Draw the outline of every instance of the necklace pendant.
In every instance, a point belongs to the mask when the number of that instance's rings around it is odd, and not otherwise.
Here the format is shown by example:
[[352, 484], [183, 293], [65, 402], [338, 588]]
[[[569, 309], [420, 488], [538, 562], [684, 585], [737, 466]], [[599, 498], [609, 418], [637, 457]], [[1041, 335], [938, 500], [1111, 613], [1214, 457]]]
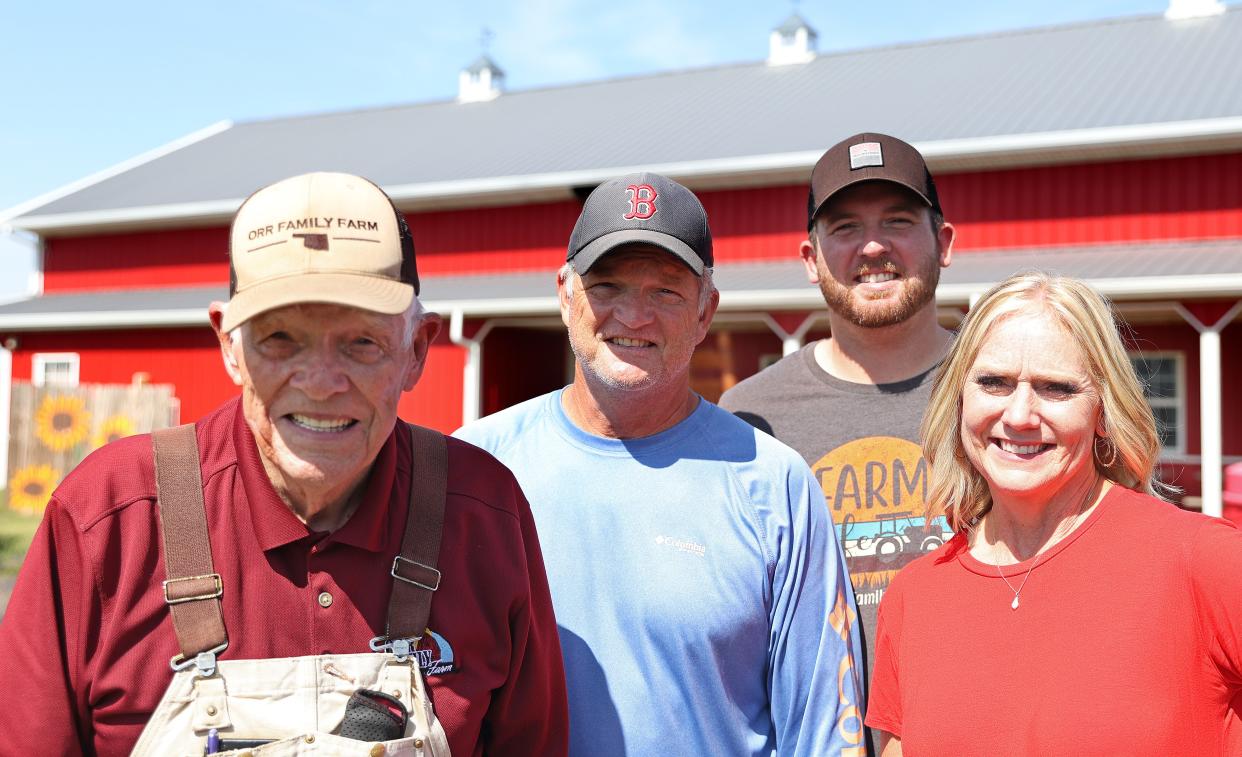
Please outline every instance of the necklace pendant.
[[1015, 595], [1013, 600], [1011, 604], [1011, 608], [1015, 610], [1019, 608], [1019, 596]]

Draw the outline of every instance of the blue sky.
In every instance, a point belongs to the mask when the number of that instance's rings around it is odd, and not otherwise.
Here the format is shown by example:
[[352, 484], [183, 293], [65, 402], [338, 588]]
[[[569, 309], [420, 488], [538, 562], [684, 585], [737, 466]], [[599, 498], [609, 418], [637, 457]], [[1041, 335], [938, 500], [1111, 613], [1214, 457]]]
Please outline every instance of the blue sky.
[[[429, 2], [425, 0], [229, 0], [193, 4], [139, 0], [115, 3], [8, 0], [0, 10], [0, 212], [222, 120], [237, 121], [453, 98], [459, 70], [480, 54], [482, 28], [493, 31], [488, 52], [506, 72], [506, 87], [515, 90], [691, 67], [760, 60], [766, 56], [768, 32], [795, 9], [793, 1], [553, 0]], [[802, 0], [795, 8], [819, 32], [819, 51], [825, 52], [1112, 17], [1164, 12], [1168, 0], [1043, 0], [1035, 3], [879, 0], [865, 4], [833, 0]], [[14, 299], [26, 291], [34, 256], [26, 240], [0, 234], [0, 299]]]

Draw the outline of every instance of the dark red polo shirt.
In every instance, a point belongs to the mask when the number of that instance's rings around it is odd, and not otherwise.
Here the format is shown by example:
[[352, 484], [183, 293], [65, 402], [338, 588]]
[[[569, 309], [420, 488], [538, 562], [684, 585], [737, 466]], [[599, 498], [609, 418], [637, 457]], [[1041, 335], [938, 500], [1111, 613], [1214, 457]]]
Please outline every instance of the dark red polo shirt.
[[[179, 651], [160, 587], [165, 575], [149, 435], [141, 435], [106, 446], [83, 461], [56, 490], [24, 564], [0, 629], [0, 754], [128, 754], [172, 676], [168, 660]], [[388, 571], [400, 545], [408, 505], [411, 451], [408, 433], [393, 433], [378, 454], [359, 509], [343, 527], [326, 536], [308, 531], [277, 496], [266, 475], [236, 399], [196, 424], [212, 553], [224, 583], [223, 612], [230, 645], [222, 659], [268, 658], [369, 651], [368, 640], [383, 633], [392, 579]], [[453, 754], [555, 755], [566, 752], [567, 712], [560, 649], [542, 559], [529, 506], [510, 472], [485, 452], [451, 437], [448, 441], [448, 497], [439, 563], [444, 577], [433, 602], [430, 623], [440, 662], [428, 681], [438, 717], [446, 729]]]

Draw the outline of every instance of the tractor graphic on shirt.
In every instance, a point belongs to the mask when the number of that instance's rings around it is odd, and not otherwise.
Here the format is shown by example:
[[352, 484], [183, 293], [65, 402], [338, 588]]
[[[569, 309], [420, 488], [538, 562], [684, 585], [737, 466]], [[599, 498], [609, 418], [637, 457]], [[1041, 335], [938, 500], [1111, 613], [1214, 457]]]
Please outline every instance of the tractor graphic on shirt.
[[838, 529], [838, 535], [856, 593], [884, 589], [897, 570], [918, 557], [937, 548], [953, 536], [943, 518], [934, 518], [929, 525], [925, 507], [929, 474], [919, 446], [910, 440], [884, 436], [873, 436], [853, 440], [834, 449], [811, 466], [823, 490], [826, 504]]
[[952, 537], [952, 532], [945, 530], [943, 519], [935, 519], [929, 527], [926, 517], [911, 511], [878, 513], [870, 521], [859, 521], [847, 514], [841, 524], [843, 550], [853, 570], [890, 570], [900, 567], [919, 555], [932, 551]]

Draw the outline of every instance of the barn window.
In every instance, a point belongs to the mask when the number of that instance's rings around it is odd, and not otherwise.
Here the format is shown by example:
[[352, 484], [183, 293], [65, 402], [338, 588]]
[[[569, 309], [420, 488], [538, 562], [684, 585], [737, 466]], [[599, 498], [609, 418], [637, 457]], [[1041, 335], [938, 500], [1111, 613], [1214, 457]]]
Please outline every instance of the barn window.
[[78, 353], [35, 353], [32, 357], [32, 383], [36, 386], [51, 386], [74, 387], [79, 384], [79, 375], [80, 357]]
[[1185, 401], [1186, 397], [1184, 355], [1178, 352], [1152, 352], [1148, 353], [1131, 353], [1130, 360], [1144, 388], [1144, 394], [1156, 420], [1164, 453], [1182, 453], [1185, 449], [1186, 425]]

